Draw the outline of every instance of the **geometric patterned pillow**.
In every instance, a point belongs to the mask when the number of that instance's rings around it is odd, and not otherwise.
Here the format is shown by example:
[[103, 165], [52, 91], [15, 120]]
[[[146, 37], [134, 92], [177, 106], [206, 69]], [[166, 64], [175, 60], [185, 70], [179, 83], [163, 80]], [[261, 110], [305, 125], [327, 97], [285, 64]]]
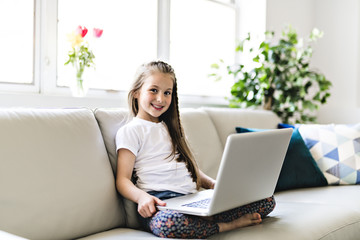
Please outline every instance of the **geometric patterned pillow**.
[[355, 125], [335, 124], [324, 125], [314, 124], [307, 124], [299, 125], [299, 131], [304, 141], [305, 142], [318, 166], [323, 173], [327, 180], [329, 185], [360, 184], [360, 123]]

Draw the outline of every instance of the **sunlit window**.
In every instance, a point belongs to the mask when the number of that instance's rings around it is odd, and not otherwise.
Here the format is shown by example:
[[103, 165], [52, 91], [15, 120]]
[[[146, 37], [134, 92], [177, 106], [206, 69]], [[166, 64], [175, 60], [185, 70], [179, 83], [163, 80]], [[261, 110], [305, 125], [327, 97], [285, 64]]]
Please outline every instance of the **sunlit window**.
[[179, 84], [179, 92], [184, 94], [223, 96], [229, 92], [231, 82], [214, 82], [208, 78], [211, 64], [219, 61], [220, 58], [227, 62], [233, 62], [235, 57], [235, 44], [236, 40], [235, 33], [235, 10], [233, 7], [206, 0], [171, 0], [170, 43], [170, 60], [176, 71]]
[[[253, 9], [247, 5], [248, 1], [222, 0], [68, 0], [0, 0], [0, 20], [3, 24], [0, 30], [1, 45], [0, 43], [2, 73], [0, 80], [0, 90], [10, 92], [14, 91], [39, 93], [45, 95], [71, 95], [67, 88], [76, 79], [76, 70], [71, 64], [64, 65], [72, 48], [68, 36], [80, 26], [88, 28], [88, 32], [85, 38], [95, 56], [95, 68], [86, 68], [82, 77], [90, 82], [91, 90], [87, 96], [117, 97], [128, 91], [138, 65], [151, 60], [161, 59], [169, 62], [175, 69], [178, 80], [179, 93], [198, 99], [207, 96], [212, 101], [217, 101], [218, 97], [228, 96], [232, 81], [215, 82], [207, 76], [212, 73], [211, 64], [216, 63], [221, 59], [228, 63], [236, 61], [235, 46], [239, 33], [258, 19], [257, 15], [248, 22], [245, 12], [256, 12], [260, 7], [256, 5]], [[93, 28], [104, 29], [101, 38], [93, 37]], [[239, 15], [239, 9], [244, 11]]]
[[[67, 35], [76, 29], [79, 25], [84, 26], [89, 30], [87, 39], [95, 57], [96, 70], [87, 68], [84, 72], [84, 76], [91, 81], [91, 87], [101, 89], [128, 90], [129, 86], [133, 79], [137, 67], [142, 63], [156, 58], [157, 50], [157, 0], [133, 0], [129, 1], [107, 0], [97, 1], [99, 0], [58, 0], [58, 55], [57, 84], [60, 86], [68, 86], [70, 81], [74, 80], [75, 74], [74, 69], [69, 65], [63, 66], [67, 59], [67, 54], [71, 47], [67, 39]], [[98, 28], [103, 29], [103, 35], [99, 39], [92, 38], [92, 32], [93, 28]]]
[[12, 83], [31, 84], [35, 81], [33, 75], [34, 67], [34, 1], [28, 0], [0, 0], [0, 20], [1, 24], [0, 33], [1, 42], [0, 47], [1, 58], [0, 56], [1, 75], [0, 80], [1, 83]]

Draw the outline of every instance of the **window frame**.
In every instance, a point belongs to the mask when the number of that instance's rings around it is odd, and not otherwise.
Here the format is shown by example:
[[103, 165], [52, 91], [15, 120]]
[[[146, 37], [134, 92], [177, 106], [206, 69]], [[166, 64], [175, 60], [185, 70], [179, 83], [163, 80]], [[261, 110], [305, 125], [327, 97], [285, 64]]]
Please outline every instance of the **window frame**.
[[[0, 99], [5, 99], [8, 103], [1, 106], [9, 107], [20, 104], [18, 99], [15, 101], [11, 101], [14, 96], [19, 98], [19, 92], [23, 98], [23, 102], [22, 106], [42, 106], [49, 107], [61, 105], [59, 101], [67, 102], [75, 106], [83, 106], [86, 99], [99, 102], [98, 107], [109, 106], [109, 101], [114, 102], [114, 106], [126, 106], [126, 95], [125, 91], [97, 89], [90, 89], [87, 96], [80, 100], [72, 97], [68, 87], [63, 87], [57, 86], [57, 16], [58, 0], [34, 0], [34, 39], [33, 84], [7, 83], [0, 83], [0, 91], [4, 94], [1, 94]], [[157, 22], [158, 26], [157, 41], [157, 58], [168, 62], [170, 55], [170, 8], [171, 0], [158, 0], [158, 16]], [[186, 107], [203, 106], [227, 106], [227, 102], [224, 97], [208, 96], [189, 96], [180, 94], [182, 100], [181, 105]], [[237, 10], [238, 6], [237, 1], [233, 0], [229, 3], [224, 3], [223, 1], [207, 0], [228, 6], [235, 7], [235, 14], [237, 19], [238, 12]], [[238, 24], [236, 21], [236, 27], [235, 34], [239, 37]], [[27, 101], [26, 94], [30, 101]], [[54, 103], [50, 103], [53, 98]]]
[[39, 77], [39, 66], [40, 58], [39, 60], [40, 46], [40, 33], [38, 30], [40, 27], [40, 16], [37, 14], [40, 10], [40, 6], [39, 1], [33, 0], [34, 9], [33, 10], [33, 25], [34, 29], [33, 36], [33, 59], [32, 68], [33, 72], [32, 77], [32, 83], [18, 83], [4, 82], [0, 82], [0, 89], [1, 91], [10, 92], [32, 92], [39, 93], [40, 78]]

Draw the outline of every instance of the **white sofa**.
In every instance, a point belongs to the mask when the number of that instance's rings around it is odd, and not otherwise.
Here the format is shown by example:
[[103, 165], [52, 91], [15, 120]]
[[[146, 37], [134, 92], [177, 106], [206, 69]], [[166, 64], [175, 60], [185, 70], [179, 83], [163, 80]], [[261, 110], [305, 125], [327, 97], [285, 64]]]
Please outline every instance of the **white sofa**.
[[[114, 138], [116, 131], [127, 119], [127, 109], [98, 109], [94, 111], [87, 109], [4, 109], [0, 111], [0, 239], [112, 239], [155, 239], [154, 235], [137, 229], [139, 225], [136, 219], [134, 204], [122, 198], [116, 191], [115, 182], [116, 156]], [[360, 185], [332, 186], [296, 189], [279, 192], [275, 194], [277, 205], [274, 211], [260, 225], [240, 229], [212, 236], [212, 239], [360, 239]], [[201, 168], [213, 178], [216, 174], [226, 137], [235, 131], [236, 126], [263, 128], [276, 128], [280, 120], [270, 111], [210, 108], [181, 109], [183, 126]]]

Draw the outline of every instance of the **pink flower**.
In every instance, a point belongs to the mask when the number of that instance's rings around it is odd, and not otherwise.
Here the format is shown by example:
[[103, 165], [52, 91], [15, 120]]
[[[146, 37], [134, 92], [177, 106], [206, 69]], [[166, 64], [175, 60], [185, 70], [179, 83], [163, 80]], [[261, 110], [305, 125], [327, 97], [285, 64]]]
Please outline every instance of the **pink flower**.
[[104, 29], [94, 28], [93, 31], [93, 33], [96, 38], [100, 38], [102, 36], [103, 30]]
[[78, 26], [76, 30], [76, 33], [82, 36], [83, 39], [86, 35], [88, 31], [88, 29], [84, 26], [85, 27], [79, 26]]

